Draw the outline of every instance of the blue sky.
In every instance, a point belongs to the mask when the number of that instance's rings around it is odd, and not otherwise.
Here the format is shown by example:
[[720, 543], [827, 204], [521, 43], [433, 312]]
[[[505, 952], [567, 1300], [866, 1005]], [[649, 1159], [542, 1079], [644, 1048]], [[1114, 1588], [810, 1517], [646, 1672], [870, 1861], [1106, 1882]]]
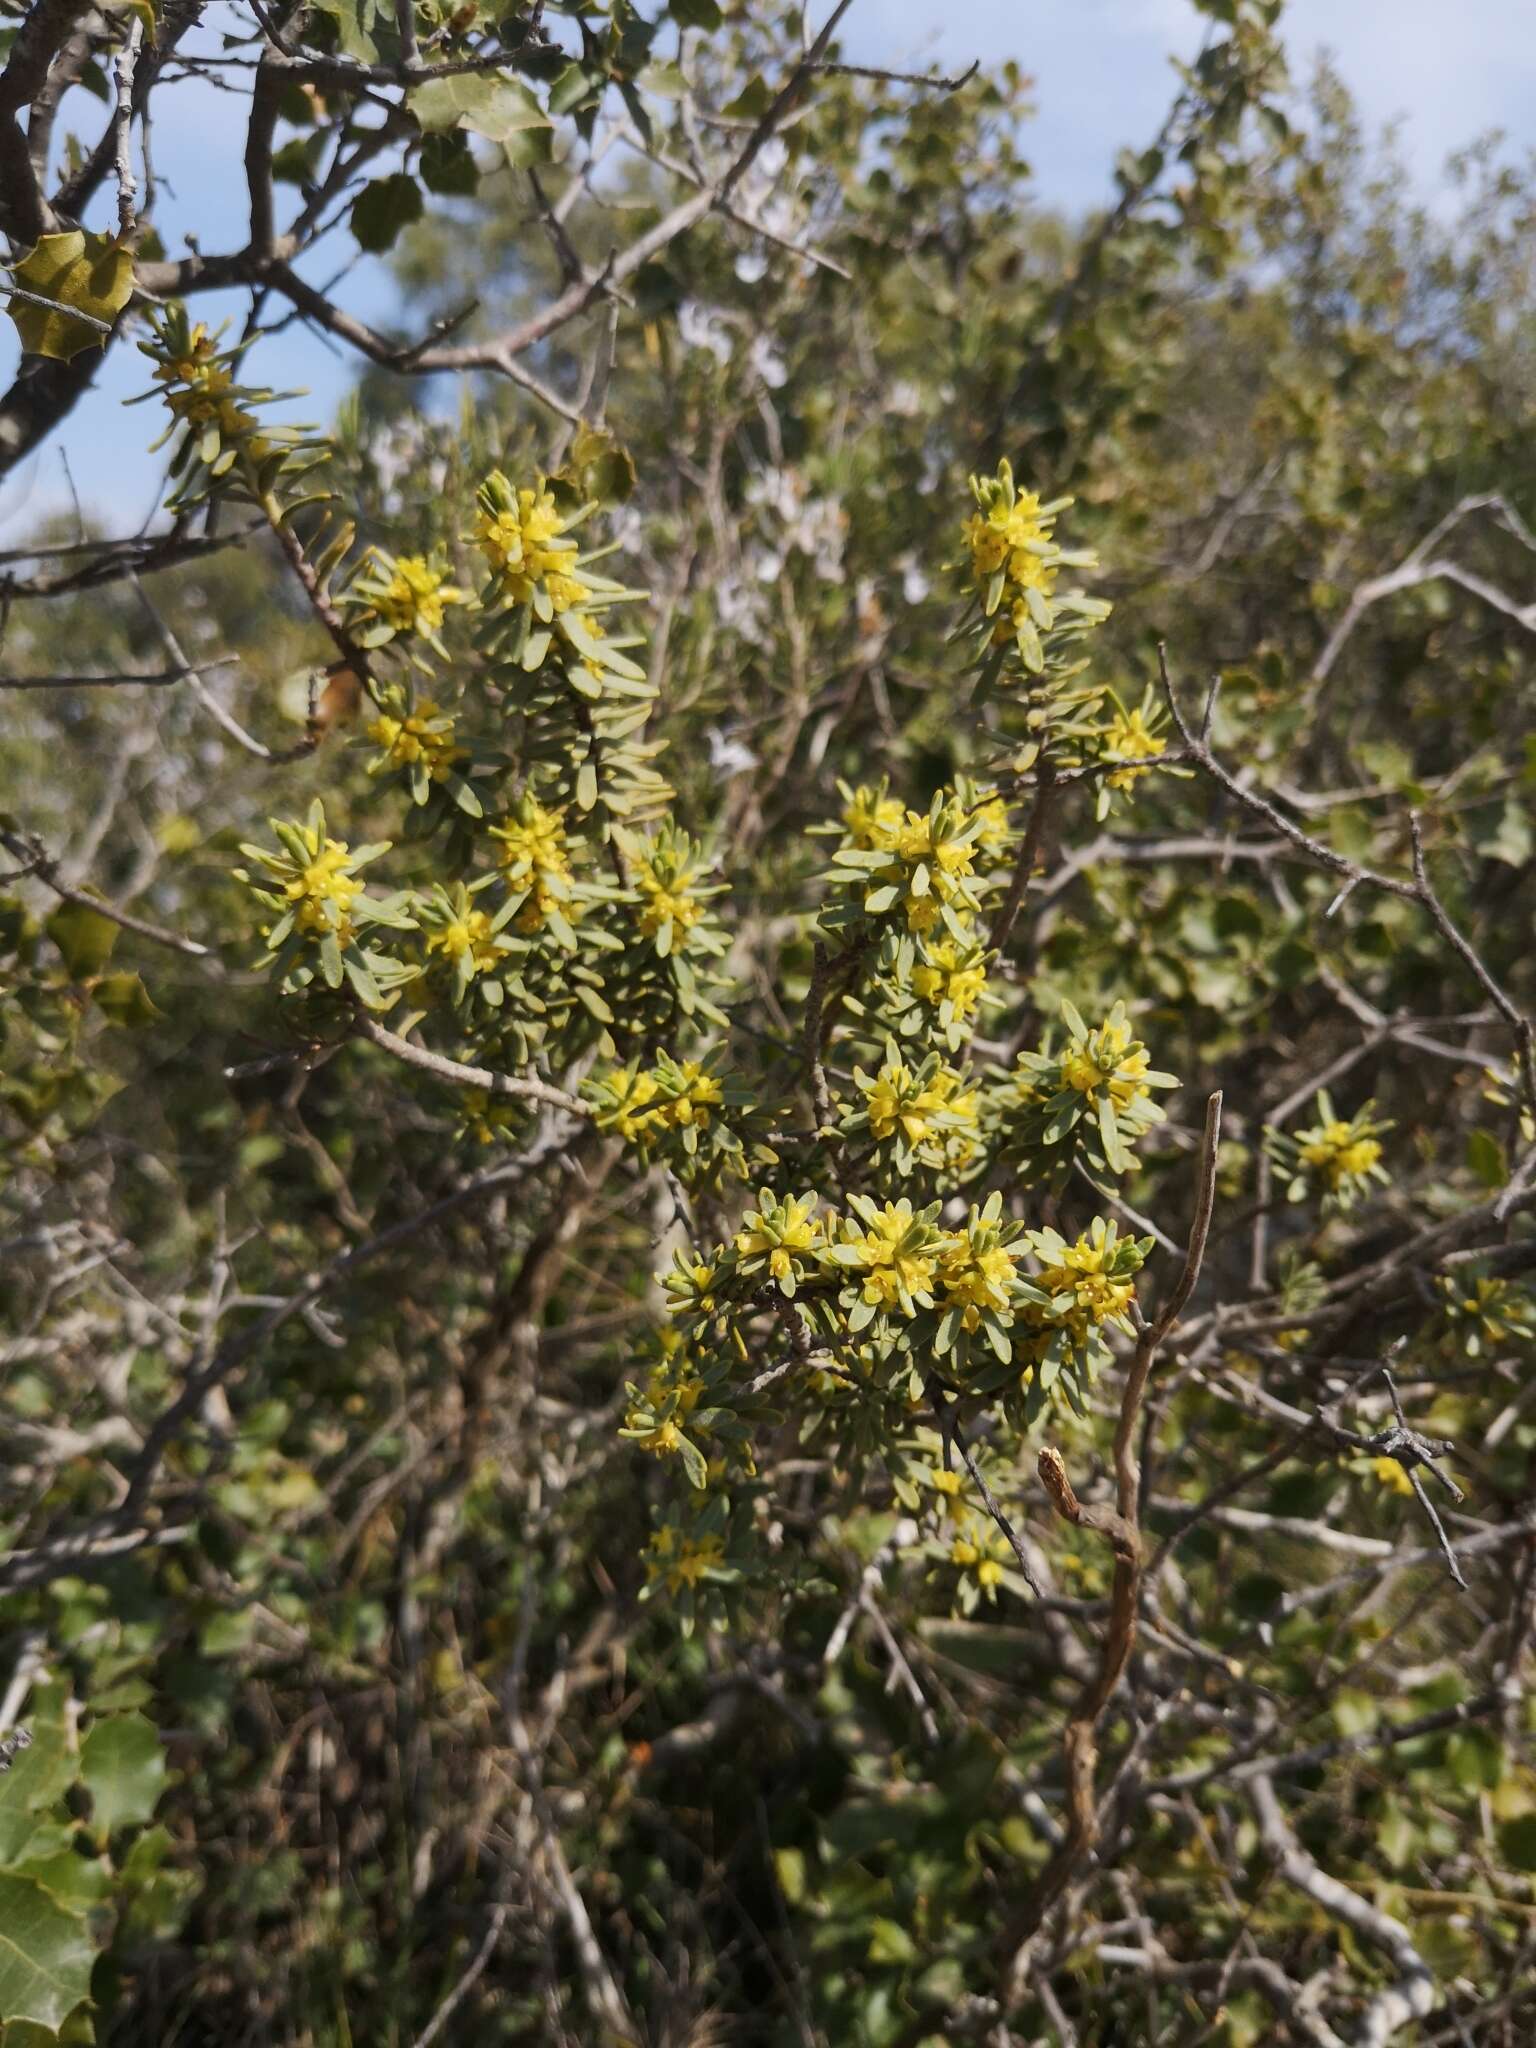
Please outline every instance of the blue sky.
[[[1169, 57], [1196, 49], [1204, 23], [1187, 0], [880, 0], [856, 0], [844, 33], [850, 56], [874, 64], [955, 69], [1014, 56], [1035, 81], [1036, 116], [1025, 139], [1042, 203], [1076, 209], [1091, 207], [1107, 192], [1116, 151], [1151, 136], [1170, 96]], [[1522, 154], [1536, 142], [1536, 4], [1531, 0], [1461, 0], [1452, 17], [1442, 0], [1289, 0], [1284, 26], [1295, 70], [1303, 75], [1320, 48], [1330, 49], [1373, 127], [1403, 117], [1402, 146], [1418, 185], [1433, 198], [1447, 154], [1489, 128], [1502, 128]], [[152, 405], [125, 411], [121, 401], [142, 387], [142, 359], [132, 349], [118, 349], [95, 388], [58, 434], [0, 489], [0, 541], [18, 538], [39, 514], [68, 502], [65, 458], [88, 506], [117, 532], [135, 529], [154, 500], [160, 468], [144, 449], [160, 428]], [[156, 165], [175, 197], [161, 219], [211, 249], [237, 245], [244, 225], [238, 103], [213, 91], [168, 95], [178, 114], [174, 124], [163, 117], [155, 132]], [[300, 417], [324, 418], [350, 382], [355, 359], [296, 327], [252, 359], [253, 374], [274, 385], [309, 387]], [[344, 299], [363, 316], [386, 314], [394, 299], [384, 264], [365, 258], [346, 282]], [[218, 318], [244, 308], [233, 296], [228, 304], [199, 300], [200, 316]], [[92, 226], [108, 227], [112, 195], [102, 194]], [[0, 341], [0, 378], [10, 379], [14, 350]]]

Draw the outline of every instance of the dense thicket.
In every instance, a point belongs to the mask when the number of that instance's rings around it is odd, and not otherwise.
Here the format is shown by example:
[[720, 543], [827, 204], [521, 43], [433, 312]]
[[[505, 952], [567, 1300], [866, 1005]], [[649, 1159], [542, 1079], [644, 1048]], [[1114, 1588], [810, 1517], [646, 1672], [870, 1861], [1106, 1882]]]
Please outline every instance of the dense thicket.
[[[9, 1451], [0, 1492], [0, 1720], [32, 1737], [0, 1781], [3, 2041], [181, 2042], [1110, 2043], [1519, 2043], [1536, 2016], [1536, 1726], [1524, 1691], [1536, 1594], [1531, 896], [1532, 188], [1494, 147], [1472, 151], [1427, 211], [1329, 76], [1287, 84], [1271, 4], [1220, 2], [1159, 135], [1121, 157], [1114, 206], [1079, 224], [1035, 204], [1022, 76], [920, 82], [849, 72], [796, 9], [466, 8], [236, 7], [222, 43], [194, 5], [96, 11], [46, 1], [16, 14], [0, 107], [30, 106], [36, 197], [0, 221], [72, 355], [27, 357], [0, 411], [7, 466], [91, 395], [101, 317], [144, 362], [172, 469], [164, 534], [51, 537], [5, 564], [0, 939], [0, 1386]], [[241, 97], [249, 243], [172, 258], [116, 176], [118, 127], [70, 155], [47, 102], [132, 48], [131, 111], [216, 73]], [[262, 324], [302, 316], [374, 359], [333, 432], [274, 429], [262, 390]], [[408, 314], [375, 333], [295, 268], [322, 236], [393, 252]], [[35, 267], [97, 193], [126, 209], [113, 245]], [[246, 334], [197, 329], [199, 290], [244, 287]]]

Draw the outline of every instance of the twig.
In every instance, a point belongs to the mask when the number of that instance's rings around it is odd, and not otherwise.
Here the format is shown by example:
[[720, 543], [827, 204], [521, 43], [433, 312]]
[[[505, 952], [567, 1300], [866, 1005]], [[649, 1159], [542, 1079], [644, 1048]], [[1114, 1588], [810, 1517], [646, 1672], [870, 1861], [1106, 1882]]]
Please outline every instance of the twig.
[[118, 223], [120, 239], [126, 240], [134, 230], [137, 183], [132, 163], [131, 140], [134, 77], [143, 35], [143, 19], [136, 14], [130, 21], [126, 38], [114, 61], [116, 93], [114, 148], [116, 178], [118, 189]]
[[[155, 672], [84, 675], [71, 674], [46, 676], [0, 676], [0, 690], [29, 691], [125, 687], [132, 686], [153, 688], [173, 686], [198, 673], [189, 667], [178, 667]], [[209, 663], [208, 667], [234, 666], [239, 657], [226, 656]]]
[[1425, 864], [1420, 823], [1417, 813], [1410, 812], [1409, 819], [1416, 893], [1443, 936], [1474, 975], [1514, 1034], [1527, 1107], [1536, 1113], [1536, 1059], [1533, 1055], [1533, 1030], [1531, 1020], [1518, 1009], [1482, 961], [1477, 952], [1452, 921], [1429, 880]]
[[8, 296], [64, 316], [70, 320], [82, 324], [105, 337], [113, 333], [113, 324], [98, 317], [23, 287], [8, 283], [0, 283], [0, 295]]
[[[457, 1982], [438, 2008], [424, 2030], [416, 2038], [413, 2048], [429, 2048], [487, 1967], [510, 1911], [509, 1905], [503, 1901], [494, 1908], [486, 1932], [476, 1953]], [[401, 0], [401, 5], [408, 13], [411, 9], [413, 0]]]
[[928, 74], [916, 74], [861, 65], [824, 61], [814, 65], [816, 70], [826, 74], [860, 77], [883, 83], [907, 84], [948, 94], [958, 91], [978, 74], [980, 66], [979, 57], [962, 73], [950, 78]]
[[1427, 1495], [1418, 1468], [1427, 1467], [1459, 1504], [1464, 1497], [1462, 1491], [1438, 1466], [1436, 1458], [1455, 1449], [1452, 1441], [1426, 1438], [1409, 1429], [1393, 1374], [1388, 1366], [1383, 1365], [1381, 1371], [1390, 1392], [1397, 1426], [1377, 1437], [1372, 1446], [1379, 1454], [1393, 1458], [1407, 1474], [1417, 1500], [1432, 1524], [1454, 1581], [1465, 1592], [1467, 1587], [1452, 1546], [1437, 1511]]
[[990, 929], [988, 943], [993, 951], [1000, 952], [1011, 936], [1027, 891], [1040, 851], [1052, 803], [1056, 777], [1048, 756], [1042, 755], [1038, 765], [1036, 796], [1006, 895], [996, 912]]
[[354, 1023], [354, 1032], [399, 1059], [458, 1087], [473, 1087], [494, 1094], [539, 1103], [589, 1121], [593, 1114], [591, 1107], [576, 1096], [534, 1076], [511, 1076], [464, 1064], [431, 1051], [393, 1033], [372, 1018], [361, 1014]]
[[26, 863], [26, 869], [63, 901], [85, 907], [136, 934], [185, 955], [208, 962], [210, 972], [223, 973], [211, 948], [155, 925], [111, 904], [89, 892], [70, 886], [59, 879], [56, 861], [37, 842], [8, 831], [0, 830], [0, 843], [12, 856]]

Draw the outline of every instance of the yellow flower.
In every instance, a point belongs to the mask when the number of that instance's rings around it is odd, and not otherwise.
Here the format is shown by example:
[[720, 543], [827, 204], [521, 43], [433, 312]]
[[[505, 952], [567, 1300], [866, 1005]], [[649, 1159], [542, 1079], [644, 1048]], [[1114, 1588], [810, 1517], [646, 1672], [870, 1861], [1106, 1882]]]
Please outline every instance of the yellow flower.
[[963, 965], [958, 948], [953, 940], [944, 939], [931, 946], [926, 959], [915, 966], [912, 973], [912, 984], [916, 994], [936, 1009], [949, 1002], [954, 1018], [964, 1021], [974, 1012], [986, 987], [986, 971], [978, 957]]
[[314, 933], [334, 932], [344, 945], [351, 934], [350, 908], [362, 891], [364, 886], [350, 871], [350, 857], [346, 842], [328, 838], [306, 866], [284, 888], [285, 899], [296, 906], [295, 923], [297, 930]]
[[869, 1127], [873, 1137], [881, 1141], [892, 1138], [899, 1127], [911, 1145], [919, 1144], [933, 1131], [932, 1113], [942, 1107], [942, 1099], [930, 1088], [916, 1090], [910, 1069], [897, 1063], [883, 1068], [867, 1094]]
[[875, 1212], [874, 1221], [866, 1228], [845, 1222], [845, 1242], [856, 1250], [863, 1273], [862, 1290], [864, 1302], [887, 1310], [913, 1314], [916, 1297], [928, 1298], [936, 1267], [935, 1257], [926, 1249], [912, 1249], [909, 1243], [914, 1221], [909, 1203], [887, 1204]]
[[497, 965], [501, 956], [492, 931], [492, 918], [482, 910], [470, 910], [463, 915], [453, 918], [428, 938], [426, 950], [443, 954], [455, 967], [464, 956], [469, 958], [472, 973], [477, 974]]
[[502, 823], [489, 828], [489, 836], [498, 841], [509, 887], [528, 889], [527, 899], [515, 918], [517, 929], [528, 934], [542, 926], [552, 907], [559, 905], [569, 917], [573, 910], [564, 887], [572, 873], [563, 821], [564, 812], [547, 809], [534, 796], [524, 795], [514, 812]]
[[384, 622], [397, 631], [437, 631], [442, 625], [446, 607], [464, 602], [464, 593], [446, 582], [443, 572], [431, 567], [423, 556], [398, 557], [388, 583], [375, 600], [373, 608]]
[[611, 1079], [617, 1098], [614, 1110], [605, 1122], [625, 1140], [632, 1141], [664, 1112], [646, 1109], [658, 1093], [655, 1078], [643, 1068], [631, 1075], [621, 1068]]
[[973, 1575], [979, 1587], [995, 1597], [995, 1589], [1002, 1582], [1004, 1571], [1003, 1558], [1007, 1555], [989, 1529], [984, 1529], [975, 1537], [964, 1535], [957, 1536], [951, 1546], [950, 1561]]
[[1331, 1189], [1337, 1189], [1347, 1177], [1365, 1175], [1383, 1156], [1380, 1142], [1368, 1136], [1356, 1136], [1351, 1123], [1335, 1120], [1324, 1125], [1321, 1130], [1299, 1146], [1300, 1156], [1305, 1163], [1321, 1170]]
[[[1150, 730], [1142, 708], [1134, 707], [1130, 711], [1119, 710], [1098, 735], [1105, 759], [1133, 761], [1161, 755], [1166, 749], [1167, 741]], [[1139, 778], [1149, 772], [1146, 768], [1124, 768], [1110, 774], [1106, 780], [1110, 788], [1123, 791], [1130, 789]]]
[[1031, 544], [1047, 541], [1054, 522], [1054, 514], [1042, 514], [1039, 495], [1022, 490], [1016, 494], [1011, 505], [1000, 494], [985, 513], [978, 510], [964, 522], [961, 535], [971, 551], [972, 571], [978, 585], [985, 585], [999, 568], [1006, 568], [1009, 579], [1017, 583], [1026, 583], [1042, 560]]
[[1115, 1015], [1064, 1054], [1060, 1067], [1064, 1085], [1094, 1100], [1100, 1088], [1107, 1088], [1114, 1105], [1120, 1110], [1149, 1093], [1145, 1078], [1149, 1070], [1149, 1058], [1144, 1046], [1128, 1052], [1132, 1040], [1131, 1027], [1123, 1018]]
[[1057, 1257], [1035, 1278], [1034, 1284], [1054, 1297], [1068, 1296], [1072, 1305], [1062, 1321], [1075, 1343], [1083, 1343], [1090, 1332], [1108, 1322], [1125, 1323], [1134, 1298], [1134, 1281], [1128, 1276], [1117, 1276], [1108, 1270], [1115, 1248], [1102, 1219], [1095, 1219], [1089, 1232], [1072, 1244], [1063, 1244]]
[[694, 1126], [702, 1130], [708, 1128], [711, 1121], [711, 1110], [722, 1102], [722, 1088], [718, 1079], [705, 1071], [700, 1062], [682, 1061], [680, 1071], [685, 1085], [684, 1090], [671, 1100], [660, 1113], [663, 1119], [675, 1127]]
[[465, 750], [454, 745], [452, 724], [443, 720], [434, 701], [424, 698], [414, 712], [398, 716], [388, 713], [381, 714], [368, 728], [368, 735], [384, 752], [389, 766], [408, 767], [420, 762], [425, 764], [432, 781], [441, 781], [457, 762], [465, 757]]
[[723, 1560], [723, 1539], [716, 1533], [707, 1533], [698, 1537], [683, 1536], [679, 1539], [676, 1531], [664, 1526], [653, 1535], [645, 1560], [648, 1578], [653, 1583], [660, 1581], [673, 1593], [696, 1586], [709, 1570], [719, 1566]]
[[500, 577], [507, 595], [517, 604], [532, 601], [536, 586], [542, 583], [555, 613], [563, 612], [586, 595], [583, 585], [568, 573], [575, 557], [574, 543], [562, 539], [567, 524], [548, 489], [523, 487], [516, 492], [515, 508], [504, 505], [498, 508], [483, 502], [477, 518], [475, 540]]
[[962, 1308], [961, 1324], [970, 1332], [979, 1328], [983, 1308], [1002, 1313], [1009, 1311], [1016, 1268], [1014, 1256], [1001, 1244], [978, 1249], [967, 1233], [946, 1242], [939, 1255], [939, 1276], [946, 1305]]
[[663, 880], [649, 861], [642, 859], [636, 865], [633, 878], [642, 900], [639, 923], [643, 933], [654, 936], [668, 923], [678, 932], [685, 932], [698, 922], [703, 913], [703, 906], [690, 894], [689, 885], [695, 877], [692, 870], [683, 865], [670, 880]]
[[927, 1481], [944, 1502], [944, 1512], [949, 1519], [963, 1522], [969, 1519], [970, 1510], [963, 1500], [964, 1483], [961, 1475], [957, 1472], [942, 1468], [930, 1468], [926, 1475]]
[[734, 1241], [734, 1249], [743, 1258], [767, 1257], [770, 1273], [782, 1281], [791, 1275], [795, 1254], [813, 1254], [822, 1242], [824, 1227], [822, 1220], [813, 1214], [814, 1199], [789, 1197], [772, 1216], [771, 1225], [760, 1211], [748, 1211]]
[[845, 829], [856, 846], [865, 849], [885, 850], [893, 845], [903, 822], [903, 806], [894, 798], [881, 794], [861, 785], [853, 792], [842, 814]]
[[1411, 1495], [1413, 1491], [1412, 1482], [1407, 1471], [1397, 1459], [1387, 1456], [1381, 1456], [1367, 1461], [1366, 1469], [1380, 1484], [1390, 1490], [1406, 1495]]

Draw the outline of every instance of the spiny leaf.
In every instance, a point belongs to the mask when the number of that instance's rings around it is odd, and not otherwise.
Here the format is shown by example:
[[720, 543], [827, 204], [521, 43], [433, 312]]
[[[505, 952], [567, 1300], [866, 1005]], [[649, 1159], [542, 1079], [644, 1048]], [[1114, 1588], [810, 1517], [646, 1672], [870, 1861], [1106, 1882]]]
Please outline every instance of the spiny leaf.
[[128, 301], [133, 285], [133, 254], [112, 237], [75, 230], [44, 236], [12, 272], [18, 285], [52, 302], [48, 308], [13, 297], [6, 306], [26, 352], [66, 361], [90, 347], [103, 347], [107, 338], [102, 326], [109, 328]]
[[0, 1871], [0, 2021], [25, 2020], [56, 2029], [73, 2009], [88, 1997], [95, 1952], [85, 1920], [67, 1911], [34, 1879]]

